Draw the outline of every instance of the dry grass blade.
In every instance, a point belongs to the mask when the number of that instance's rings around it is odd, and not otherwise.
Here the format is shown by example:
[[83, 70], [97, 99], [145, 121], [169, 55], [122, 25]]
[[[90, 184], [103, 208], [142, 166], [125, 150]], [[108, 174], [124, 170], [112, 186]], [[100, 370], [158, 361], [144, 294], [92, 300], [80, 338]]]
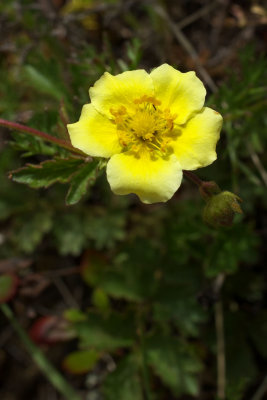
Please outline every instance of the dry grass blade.
[[157, 14], [166, 21], [167, 25], [172, 32], [174, 36], [177, 40], [189, 54], [194, 62], [199, 73], [211, 91], [214, 93], [217, 91], [217, 87], [211, 77], [206, 70], [201, 64], [199, 57], [196, 51], [189, 40], [186, 37], [178, 26], [172, 21], [170, 17], [167, 13], [161, 6], [157, 5], [154, 9]]

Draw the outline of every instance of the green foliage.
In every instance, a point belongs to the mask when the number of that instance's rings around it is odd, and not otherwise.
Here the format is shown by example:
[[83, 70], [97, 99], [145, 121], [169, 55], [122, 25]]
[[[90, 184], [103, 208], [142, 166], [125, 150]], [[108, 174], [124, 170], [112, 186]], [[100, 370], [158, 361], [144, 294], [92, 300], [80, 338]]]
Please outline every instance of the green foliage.
[[[266, 130], [267, 122], [263, 111], [266, 109], [266, 88], [263, 83], [266, 82], [267, 66], [266, 58], [261, 56], [256, 59], [254, 48], [252, 46], [244, 48], [240, 55], [241, 63], [240, 73], [236, 74], [229, 73], [227, 81], [221, 86], [218, 94], [210, 99], [211, 104], [216, 103], [221, 106], [225, 121], [224, 128], [227, 144], [223, 153], [222, 158], [229, 160], [232, 170], [232, 182], [235, 188], [244, 180], [248, 183], [241, 188], [240, 197], [244, 197], [243, 192], [247, 195], [248, 188], [255, 185], [260, 186], [263, 180], [261, 161], [263, 154], [263, 150], [266, 144], [266, 136], [261, 133]], [[255, 164], [255, 156], [259, 158], [260, 162]], [[220, 169], [220, 164], [216, 166]], [[245, 207], [250, 206], [245, 203]]]
[[240, 224], [236, 224], [230, 231], [220, 231], [215, 236], [214, 244], [211, 249], [209, 249], [207, 256], [205, 268], [205, 272], [208, 277], [213, 277], [222, 272], [231, 274], [237, 271], [240, 261], [252, 263], [257, 260], [257, 248], [258, 240], [253, 231], [251, 226], [247, 225], [245, 227]]
[[109, 298], [106, 292], [100, 288], [97, 288], [93, 291], [92, 296], [92, 302], [95, 307], [99, 310], [105, 312], [109, 312], [110, 310], [110, 303]]
[[101, 275], [98, 282], [99, 286], [104, 289], [107, 293], [115, 298], [121, 299], [119, 298], [135, 301], [141, 301], [145, 299], [149, 299], [152, 295], [157, 284], [157, 279], [153, 275], [153, 270], [150, 264], [154, 262], [154, 257], [156, 249], [151, 248], [148, 242], [145, 254], [143, 251], [143, 244], [139, 241], [136, 242], [132, 244], [131, 248], [125, 249], [125, 253], [118, 258], [116, 265], [111, 268], [105, 270]]
[[52, 226], [52, 213], [48, 210], [41, 210], [33, 215], [31, 215], [31, 212], [23, 214], [19, 216], [15, 223], [14, 229], [14, 233], [11, 238], [15, 245], [21, 249], [24, 253], [30, 253], [39, 245], [45, 234], [49, 232]]
[[10, 177], [17, 182], [26, 184], [33, 188], [47, 187], [57, 182], [64, 183], [68, 182], [71, 177], [83, 163], [83, 160], [79, 159], [71, 158], [66, 159], [58, 159], [46, 161], [38, 165], [32, 165], [30, 164], [25, 167], [18, 170], [10, 172]]
[[96, 176], [96, 170], [98, 163], [97, 161], [85, 163], [82, 159], [76, 158], [56, 158], [52, 160], [45, 161], [38, 165], [29, 164], [25, 167], [19, 169], [10, 173], [10, 177], [17, 182], [26, 184], [33, 188], [48, 187], [56, 182], [65, 183], [70, 181], [70, 186], [66, 198], [66, 204], [71, 205], [76, 204], [87, 193], [88, 185], [94, 183]]
[[78, 254], [85, 248], [93, 244], [95, 248], [100, 249], [107, 248], [111, 248], [124, 237], [124, 216], [119, 214], [111, 215], [101, 207], [93, 206], [89, 210], [85, 207], [78, 211], [74, 210], [70, 210], [58, 213], [54, 218], [54, 223], [52, 233], [56, 244], [61, 254]]
[[74, 327], [80, 340], [80, 345], [82, 348], [91, 347], [101, 350], [110, 350], [122, 347], [128, 347], [133, 344], [134, 322], [130, 316], [122, 316], [114, 312], [109, 317], [102, 317], [101, 315], [89, 313], [88, 320], [75, 323]]
[[132, 356], [128, 356], [123, 359], [119, 364], [114, 372], [111, 373], [105, 381], [102, 389], [105, 400], [143, 400], [142, 389], [140, 378], [138, 372], [138, 368], [136, 359]]
[[52, 156], [56, 155], [59, 151], [58, 146], [54, 146], [46, 143], [38, 137], [21, 134], [19, 134], [13, 133], [14, 141], [10, 143], [10, 147], [11, 145], [13, 149], [18, 150], [24, 152], [21, 156], [24, 157], [30, 157], [35, 155], [39, 155]]
[[96, 172], [97, 162], [89, 162], [91, 163], [86, 163], [80, 167], [77, 173], [76, 172], [72, 178], [71, 176], [71, 182], [69, 190], [67, 194], [66, 201], [66, 205], [72, 205], [77, 203], [84, 196], [87, 191], [90, 179], [91, 184], [95, 180], [96, 176]]
[[64, 358], [62, 365], [64, 369], [71, 373], [76, 374], [82, 374], [87, 372], [94, 368], [94, 367], [99, 359], [99, 353], [94, 350], [83, 350], [81, 351], [76, 351], [69, 354]]
[[179, 340], [157, 334], [147, 340], [146, 346], [146, 350], [148, 362], [152, 367], [155, 372], [162, 380], [173, 392], [176, 397], [182, 394], [189, 394], [197, 397], [199, 391], [197, 375], [201, 369], [201, 362], [192, 351], [192, 347], [191, 347]]
[[30, 65], [26, 65], [24, 68], [24, 76], [26, 83], [27, 83], [32, 87], [41, 93], [47, 94], [56, 99], [56, 100], [60, 100], [62, 97], [62, 91], [59, 89], [58, 84], [61, 80], [55, 80], [53, 81], [51, 80], [41, 72], [39, 68], [38, 69]]

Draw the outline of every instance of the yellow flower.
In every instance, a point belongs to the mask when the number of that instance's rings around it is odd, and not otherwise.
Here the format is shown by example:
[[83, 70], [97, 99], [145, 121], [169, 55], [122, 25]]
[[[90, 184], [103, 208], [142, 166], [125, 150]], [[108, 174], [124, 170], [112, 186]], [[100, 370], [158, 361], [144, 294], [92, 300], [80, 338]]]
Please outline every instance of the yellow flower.
[[206, 93], [204, 86], [193, 72], [182, 73], [167, 64], [163, 64], [149, 74], [144, 70], [127, 71], [115, 76], [106, 72], [90, 89], [91, 104], [84, 104], [79, 122], [68, 125], [68, 129], [73, 146], [81, 150], [90, 156], [110, 158], [107, 165], [107, 178], [113, 192], [120, 195], [135, 193], [145, 203], [165, 202], [170, 199], [179, 187], [182, 179], [182, 170], [192, 170], [209, 165], [216, 159], [216, 147], [222, 123], [222, 115], [207, 107], [203, 107]]

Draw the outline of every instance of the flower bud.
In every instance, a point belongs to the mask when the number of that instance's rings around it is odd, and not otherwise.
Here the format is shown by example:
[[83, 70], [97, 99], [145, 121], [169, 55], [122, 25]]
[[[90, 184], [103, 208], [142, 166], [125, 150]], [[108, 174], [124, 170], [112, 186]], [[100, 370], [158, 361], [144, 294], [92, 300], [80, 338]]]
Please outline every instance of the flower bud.
[[242, 201], [238, 196], [233, 193], [226, 191], [221, 192], [221, 193], [210, 196], [203, 211], [203, 220], [208, 224], [215, 227], [226, 226], [231, 226], [232, 224], [235, 213], [242, 214], [242, 210], [239, 204], [240, 201]]

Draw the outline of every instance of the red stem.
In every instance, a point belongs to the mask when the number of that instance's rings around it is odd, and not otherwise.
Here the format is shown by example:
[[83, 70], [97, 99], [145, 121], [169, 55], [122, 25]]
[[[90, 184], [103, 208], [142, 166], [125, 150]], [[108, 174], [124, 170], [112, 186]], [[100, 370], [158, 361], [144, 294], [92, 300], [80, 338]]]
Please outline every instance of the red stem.
[[48, 134], [27, 126], [17, 123], [9, 121], [2, 119], [0, 119], [0, 126], [6, 127], [7, 128], [16, 130], [16, 131], [28, 134], [39, 137], [46, 141], [53, 143], [68, 150], [73, 153], [85, 156], [83, 152], [78, 149], [74, 148], [70, 143], [66, 141], [52, 136]]
[[183, 174], [190, 180], [198, 186], [201, 187], [203, 183], [203, 182], [198, 176], [193, 173], [189, 171], [183, 170]]

